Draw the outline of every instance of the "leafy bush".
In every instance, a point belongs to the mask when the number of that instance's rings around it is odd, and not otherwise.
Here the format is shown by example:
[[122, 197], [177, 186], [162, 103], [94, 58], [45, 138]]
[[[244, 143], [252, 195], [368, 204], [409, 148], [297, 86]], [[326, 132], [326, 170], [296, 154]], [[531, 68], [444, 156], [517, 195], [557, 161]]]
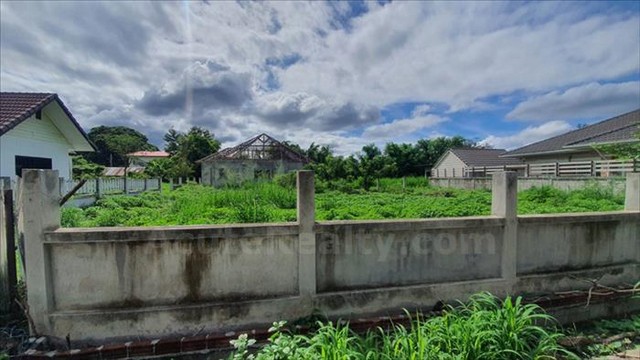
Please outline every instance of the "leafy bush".
[[[296, 221], [296, 191], [290, 182], [296, 179], [290, 173], [272, 182], [245, 183], [241, 186], [217, 189], [193, 184], [187, 184], [174, 191], [144, 193], [137, 196], [116, 195], [102, 198], [93, 206], [82, 209], [63, 208], [62, 213], [62, 225], [66, 227], [215, 224], [230, 223]], [[351, 181], [343, 180], [327, 182], [317, 181], [316, 186], [325, 190], [316, 192], [316, 217], [320, 220], [382, 219], [397, 218], [426, 218], [489, 215], [491, 206], [491, 193], [486, 190], [465, 190], [430, 187], [424, 178], [406, 178], [404, 188], [401, 179], [380, 179], [378, 187], [372, 187], [370, 192], [362, 190], [358, 179]], [[519, 214], [554, 213], [621, 210], [625, 199], [621, 196], [614, 196], [613, 187], [599, 187], [594, 185], [581, 190], [568, 192], [549, 187], [533, 188], [519, 193]]]
[[553, 328], [554, 319], [543, 312], [539, 305], [523, 304], [522, 299], [509, 297], [502, 301], [486, 292], [471, 297], [468, 303], [446, 308], [440, 317], [426, 318], [418, 314], [414, 318], [409, 328], [396, 324], [390, 331], [380, 328], [360, 336], [351, 331], [347, 324], [327, 322], [318, 324], [318, 330], [307, 336], [286, 331], [284, 322], [275, 323], [270, 330], [273, 334], [266, 345], [255, 354], [249, 354], [248, 348], [256, 343], [244, 334], [232, 342], [237, 351], [229, 358], [237, 360], [246, 359], [425, 359], [554, 359], [560, 355], [566, 358], [579, 358], [558, 345], [557, 340], [563, 335]]

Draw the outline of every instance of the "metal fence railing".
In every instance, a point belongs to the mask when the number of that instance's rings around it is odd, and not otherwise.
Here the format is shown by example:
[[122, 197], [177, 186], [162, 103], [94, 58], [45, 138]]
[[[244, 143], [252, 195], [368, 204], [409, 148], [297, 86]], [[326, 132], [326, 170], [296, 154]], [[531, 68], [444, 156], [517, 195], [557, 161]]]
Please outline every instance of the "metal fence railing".
[[622, 176], [629, 172], [640, 172], [640, 162], [636, 160], [598, 160], [594, 161], [564, 162], [523, 164], [498, 166], [466, 167], [455, 169], [432, 169], [431, 176], [436, 178], [457, 177], [482, 177], [489, 176], [498, 171], [515, 171], [526, 177], [568, 177], [572, 176], [591, 177], [599, 177]]

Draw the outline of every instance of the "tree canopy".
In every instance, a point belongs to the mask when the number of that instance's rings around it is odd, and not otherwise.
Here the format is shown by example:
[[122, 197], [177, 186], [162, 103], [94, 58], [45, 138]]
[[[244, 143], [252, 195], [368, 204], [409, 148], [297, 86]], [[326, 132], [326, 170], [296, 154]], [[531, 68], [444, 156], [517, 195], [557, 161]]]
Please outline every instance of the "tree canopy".
[[156, 151], [159, 149], [149, 142], [147, 137], [143, 134], [134, 129], [123, 126], [99, 126], [91, 129], [88, 134], [89, 139], [94, 143], [97, 149], [96, 153], [88, 153], [84, 155], [86, 159], [95, 163], [105, 166], [128, 166], [127, 154], [132, 152], [141, 151]]
[[187, 133], [179, 132], [172, 128], [165, 134], [163, 138], [165, 142], [165, 151], [171, 154], [171, 164], [169, 173], [173, 176], [199, 176], [201, 167], [197, 161], [209, 155], [218, 151], [220, 147], [220, 143], [210, 131], [202, 128], [193, 126]]
[[[431, 169], [442, 155], [451, 148], [476, 148], [483, 147], [474, 141], [460, 136], [442, 137], [430, 139], [421, 139], [416, 144], [388, 142], [382, 150], [374, 144], [365, 145], [358, 153], [345, 157], [335, 155], [329, 146], [312, 143], [306, 151], [302, 151], [312, 162], [308, 167], [314, 170], [321, 180], [328, 180], [345, 179], [350, 180], [361, 179], [363, 187], [367, 188], [373, 185], [375, 179], [383, 177], [422, 176]], [[300, 150], [299, 145], [286, 141], [287, 146]]]

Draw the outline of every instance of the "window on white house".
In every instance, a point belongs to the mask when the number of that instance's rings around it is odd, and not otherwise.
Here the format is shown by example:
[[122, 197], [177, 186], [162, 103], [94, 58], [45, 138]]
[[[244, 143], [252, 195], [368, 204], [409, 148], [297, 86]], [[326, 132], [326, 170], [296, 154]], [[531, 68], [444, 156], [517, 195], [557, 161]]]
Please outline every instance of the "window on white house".
[[33, 157], [25, 156], [15, 156], [15, 168], [17, 177], [22, 175], [22, 169], [52, 169], [52, 159], [48, 158]]

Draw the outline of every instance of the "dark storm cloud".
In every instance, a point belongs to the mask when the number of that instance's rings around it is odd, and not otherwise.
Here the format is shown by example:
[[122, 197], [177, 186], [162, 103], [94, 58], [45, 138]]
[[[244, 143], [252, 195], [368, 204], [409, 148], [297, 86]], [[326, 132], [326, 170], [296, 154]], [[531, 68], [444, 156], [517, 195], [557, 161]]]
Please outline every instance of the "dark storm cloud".
[[[60, 16], [51, 16], [41, 20], [41, 27], [45, 32], [56, 34], [56, 38], [67, 46], [82, 50], [83, 54], [90, 58], [99, 58], [123, 66], [139, 65], [147, 55], [147, 48], [150, 38], [150, 30], [144, 23], [139, 21], [134, 16], [125, 16], [126, 12], [120, 7], [107, 6], [103, 3], [83, 2], [74, 2], [60, 4], [56, 9], [61, 12]], [[64, 22], [64, 26], [61, 26], [60, 19], [73, 19]]]
[[365, 125], [370, 125], [379, 122], [381, 115], [378, 107], [358, 105], [352, 102], [340, 103], [334, 103], [323, 100], [317, 97], [304, 94], [288, 94], [277, 97], [268, 97], [261, 100], [261, 104], [256, 104], [255, 112], [262, 119], [269, 124], [277, 126], [285, 126], [304, 127], [320, 131], [330, 131], [343, 130]]
[[238, 108], [251, 99], [252, 95], [251, 87], [252, 81], [249, 74], [226, 71], [215, 71], [212, 77], [205, 79], [196, 77], [192, 83], [183, 80], [175, 91], [165, 91], [158, 89], [149, 89], [135, 106], [150, 116], [161, 116], [184, 110], [190, 101], [193, 113], [196, 117], [210, 109], [223, 108]]
[[324, 131], [329, 131], [347, 129], [365, 125], [371, 125], [379, 122], [381, 115], [379, 109], [373, 106], [358, 106], [350, 102], [339, 107], [314, 119], [310, 119], [307, 123], [311, 128]]

